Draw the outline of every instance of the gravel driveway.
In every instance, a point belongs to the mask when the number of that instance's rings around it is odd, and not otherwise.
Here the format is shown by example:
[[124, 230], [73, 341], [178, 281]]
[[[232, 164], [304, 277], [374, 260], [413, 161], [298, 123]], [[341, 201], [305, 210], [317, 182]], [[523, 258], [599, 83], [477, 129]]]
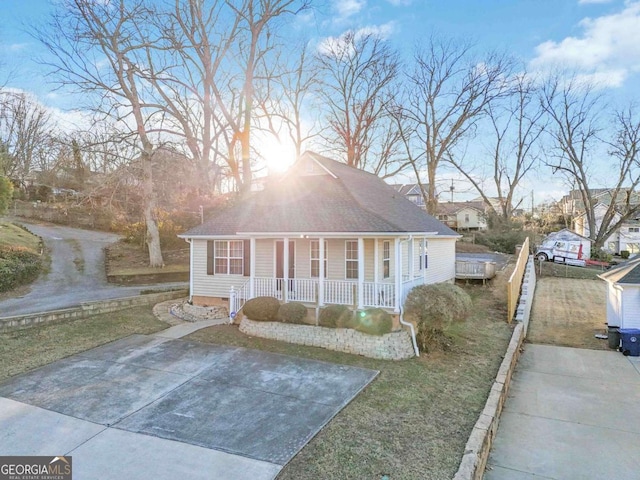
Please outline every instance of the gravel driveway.
[[103, 300], [137, 295], [143, 290], [176, 286], [185, 286], [185, 283], [163, 284], [156, 286], [144, 286], [124, 287], [112, 285], [107, 282], [104, 263], [104, 248], [119, 239], [118, 234], [78, 229], [69, 227], [27, 223], [21, 220], [19, 221], [33, 233], [40, 236], [49, 250], [51, 258], [50, 270], [33, 283], [29, 293], [20, 297], [0, 301], [0, 317], [6, 317], [46, 311], [71, 307], [87, 301]]

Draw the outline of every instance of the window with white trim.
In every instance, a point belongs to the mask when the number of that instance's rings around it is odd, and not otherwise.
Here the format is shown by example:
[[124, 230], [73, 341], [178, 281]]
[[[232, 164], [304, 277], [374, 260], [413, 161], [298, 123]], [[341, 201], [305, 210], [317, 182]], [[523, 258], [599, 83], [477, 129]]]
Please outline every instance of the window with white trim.
[[358, 240], [349, 240], [345, 242], [345, 279], [358, 279]]
[[214, 246], [214, 265], [216, 274], [222, 274], [243, 275], [244, 259], [244, 244], [242, 240], [236, 241], [216, 240]]
[[390, 241], [383, 241], [383, 278], [390, 278]]
[[640, 227], [629, 227], [628, 232], [631, 233], [640, 233]]
[[427, 252], [428, 242], [427, 240], [424, 240], [424, 246], [423, 250], [422, 247], [420, 252], [419, 255], [419, 270], [422, 271], [422, 270], [427, 268], [428, 264]]
[[[320, 252], [320, 244], [319, 240], [311, 240], [310, 245], [311, 272], [311, 278], [319, 278]], [[327, 260], [328, 245], [326, 239], [324, 242], [324, 278], [328, 277], [327, 276], [328, 265]]]

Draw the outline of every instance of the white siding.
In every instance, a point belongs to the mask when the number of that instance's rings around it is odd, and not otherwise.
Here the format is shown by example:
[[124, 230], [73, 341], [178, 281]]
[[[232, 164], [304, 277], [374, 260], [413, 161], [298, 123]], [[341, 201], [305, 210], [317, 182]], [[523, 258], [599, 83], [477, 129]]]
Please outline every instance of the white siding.
[[623, 321], [620, 328], [635, 328], [640, 329], [640, 287], [630, 286], [624, 286], [622, 296], [622, 309]]
[[428, 265], [426, 275], [426, 283], [431, 284], [431, 283], [452, 282], [455, 280], [455, 239], [441, 239], [429, 238], [427, 251]]
[[239, 287], [245, 284], [250, 278], [239, 275], [224, 275], [220, 274], [212, 275], [207, 275], [207, 241], [194, 239], [192, 245], [194, 249], [193, 268], [193, 290], [192, 295], [197, 296], [201, 296], [229, 298], [230, 286]]
[[257, 239], [256, 241], [255, 276], [260, 277], [274, 277], [274, 257], [275, 251], [274, 240], [270, 239]]
[[611, 283], [607, 282], [607, 294], [606, 298], [607, 300], [606, 304], [607, 310], [607, 322], [609, 326], [615, 327], [619, 327], [621, 324], [620, 312], [621, 308], [621, 292]]

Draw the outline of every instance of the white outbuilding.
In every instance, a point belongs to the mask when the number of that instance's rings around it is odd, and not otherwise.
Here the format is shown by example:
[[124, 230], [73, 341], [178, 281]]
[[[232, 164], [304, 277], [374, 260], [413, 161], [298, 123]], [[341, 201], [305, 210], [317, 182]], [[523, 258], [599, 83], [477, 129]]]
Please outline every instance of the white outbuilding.
[[598, 276], [607, 282], [606, 304], [607, 306], [607, 322], [610, 327], [618, 327], [624, 329], [640, 329], [640, 257], [637, 257], [609, 270]]

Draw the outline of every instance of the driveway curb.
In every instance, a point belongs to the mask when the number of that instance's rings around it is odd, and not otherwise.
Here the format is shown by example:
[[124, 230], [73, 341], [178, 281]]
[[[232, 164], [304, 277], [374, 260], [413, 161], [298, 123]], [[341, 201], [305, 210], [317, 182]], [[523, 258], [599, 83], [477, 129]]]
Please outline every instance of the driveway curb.
[[520, 354], [525, 336], [524, 324], [520, 323], [515, 327], [507, 350], [489, 394], [485, 407], [473, 428], [466, 445], [464, 453], [454, 480], [479, 480], [483, 478], [486, 465], [497, 430], [501, 412], [507, 396], [512, 376]]
[[31, 314], [0, 318], [0, 332], [16, 328], [27, 327], [42, 323], [64, 319], [85, 318], [94, 315], [121, 310], [135, 306], [152, 305], [167, 300], [184, 297], [185, 295], [185, 290], [174, 291], [140, 295], [136, 296], [101, 301], [85, 302], [76, 307]]

